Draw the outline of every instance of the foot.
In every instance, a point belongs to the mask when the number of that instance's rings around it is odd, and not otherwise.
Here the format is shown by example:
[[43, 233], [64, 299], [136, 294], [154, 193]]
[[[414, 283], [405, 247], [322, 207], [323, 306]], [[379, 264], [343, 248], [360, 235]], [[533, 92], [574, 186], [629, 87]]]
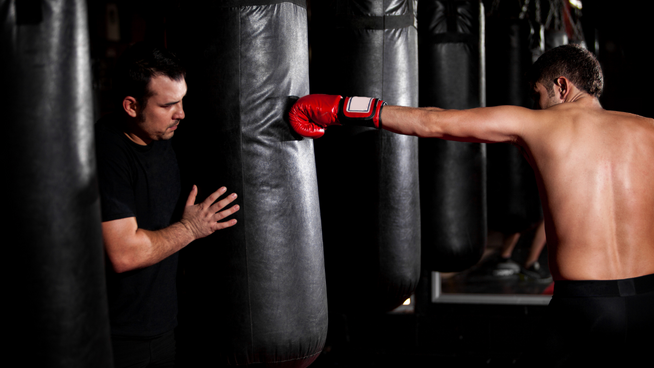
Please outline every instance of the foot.
[[507, 277], [517, 275], [520, 271], [520, 266], [514, 261], [510, 258], [505, 258], [500, 255], [497, 255], [487, 263], [487, 266], [490, 270], [490, 274], [495, 277]]
[[526, 279], [536, 281], [540, 283], [547, 283], [552, 281], [552, 277], [548, 269], [541, 267], [538, 261], [536, 261], [530, 266], [526, 268], [521, 266], [520, 274], [526, 278]]

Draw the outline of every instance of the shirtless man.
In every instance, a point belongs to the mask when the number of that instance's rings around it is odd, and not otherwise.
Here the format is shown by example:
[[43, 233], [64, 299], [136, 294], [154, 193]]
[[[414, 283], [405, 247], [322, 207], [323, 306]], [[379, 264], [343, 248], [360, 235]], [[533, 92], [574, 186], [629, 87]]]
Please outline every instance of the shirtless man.
[[625, 353], [636, 354], [639, 346], [650, 348], [654, 331], [654, 120], [630, 114], [604, 110], [598, 99], [603, 87], [603, 78], [600, 65], [592, 54], [579, 46], [567, 45], [548, 51], [533, 65], [531, 77], [534, 99], [540, 109], [534, 110], [513, 106], [505, 106], [457, 110], [387, 106], [378, 99], [317, 95], [305, 96], [298, 101], [291, 113], [291, 124], [298, 133], [314, 138], [320, 136], [328, 125], [362, 125], [386, 129], [395, 133], [467, 142], [509, 142], [521, 148], [535, 171], [544, 212], [550, 268], [555, 284], [554, 295], [548, 311], [548, 350], [543, 350], [541, 356], [553, 356], [548, 365], [568, 363], [573, 366], [589, 359], [626, 358]]

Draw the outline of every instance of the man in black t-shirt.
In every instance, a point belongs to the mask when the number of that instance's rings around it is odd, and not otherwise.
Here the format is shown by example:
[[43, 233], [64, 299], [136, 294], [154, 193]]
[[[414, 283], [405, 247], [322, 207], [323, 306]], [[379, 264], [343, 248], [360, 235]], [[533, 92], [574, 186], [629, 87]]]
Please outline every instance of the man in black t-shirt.
[[216, 231], [236, 224], [236, 219], [222, 220], [239, 210], [239, 205], [226, 207], [237, 198], [235, 193], [217, 201], [226, 192], [226, 188], [220, 188], [201, 203], [194, 204], [198, 189], [194, 185], [185, 204], [180, 220], [175, 222], [173, 218], [181, 190], [178, 165], [170, 141], [184, 114], [182, 100], [186, 93], [185, 73], [174, 56], [164, 49], [145, 44], [136, 44], [126, 51], [119, 61], [115, 83], [121, 110], [102, 118], [96, 125], [96, 148], [102, 212], [102, 233], [108, 261], [107, 277], [110, 317], [115, 366], [174, 366], [175, 344], [173, 330], [176, 326], [177, 302], [175, 283], [178, 251], [194, 240], [207, 236]]

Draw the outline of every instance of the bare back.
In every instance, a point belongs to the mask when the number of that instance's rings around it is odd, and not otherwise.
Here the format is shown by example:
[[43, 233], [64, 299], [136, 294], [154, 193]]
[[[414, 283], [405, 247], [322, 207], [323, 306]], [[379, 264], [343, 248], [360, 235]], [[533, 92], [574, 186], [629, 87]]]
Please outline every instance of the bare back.
[[538, 117], [522, 138], [538, 180], [545, 217], [551, 271], [555, 280], [586, 280], [619, 279], [654, 273], [654, 121], [634, 115], [603, 110], [598, 104], [563, 103], [537, 113]]

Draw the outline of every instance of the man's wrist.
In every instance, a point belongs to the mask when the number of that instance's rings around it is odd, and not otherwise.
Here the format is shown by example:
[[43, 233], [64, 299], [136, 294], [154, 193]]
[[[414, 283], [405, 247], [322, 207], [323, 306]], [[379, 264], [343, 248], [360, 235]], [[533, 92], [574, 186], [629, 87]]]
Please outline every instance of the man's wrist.
[[189, 238], [190, 239], [187, 244], [183, 244], [186, 245], [192, 241], [198, 239], [197, 232], [196, 234], [195, 228], [192, 223], [188, 219], [182, 218], [176, 223], [171, 225], [171, 227], [175, 227], [176, 224], [180, 229], [180, 231], [185, 235], [181, 235], [185, 238]]

